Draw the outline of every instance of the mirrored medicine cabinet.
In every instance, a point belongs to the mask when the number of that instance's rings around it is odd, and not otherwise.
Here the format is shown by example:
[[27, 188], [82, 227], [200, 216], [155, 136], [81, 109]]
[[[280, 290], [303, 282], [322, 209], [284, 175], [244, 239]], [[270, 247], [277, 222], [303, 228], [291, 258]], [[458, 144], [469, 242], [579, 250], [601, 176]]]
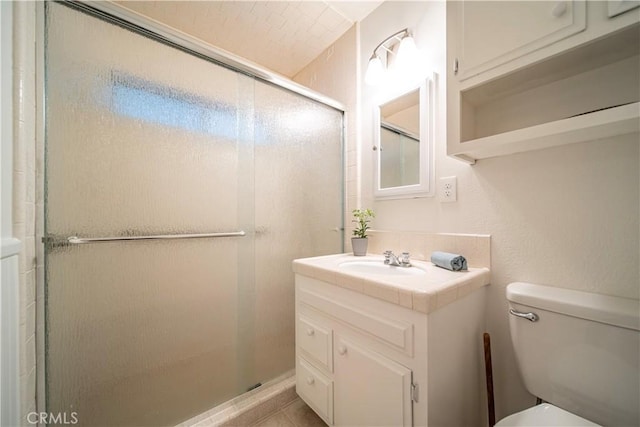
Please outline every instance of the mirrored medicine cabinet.
[[433, 137], [434, 107], [433, 90], [435, 75], [424, 80], [419, 86], [404, 92], [386, 98], [374, 108], [374, 194], [377, 199], [412, 198], [429, 196], [433, 194]]

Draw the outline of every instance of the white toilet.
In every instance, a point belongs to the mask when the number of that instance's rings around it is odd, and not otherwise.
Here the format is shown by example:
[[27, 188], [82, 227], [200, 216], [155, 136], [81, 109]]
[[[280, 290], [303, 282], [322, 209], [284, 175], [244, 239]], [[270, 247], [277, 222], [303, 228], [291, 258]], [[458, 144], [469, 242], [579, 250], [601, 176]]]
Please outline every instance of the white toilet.
[[526, 283], [512, 283], [507, 286], [506, 292], [510, 308], [510, 331], [518, 366], [527, 390], [546, 402], [502, 419], [495, 426], [640, 426], [640, 301], [633, 299], [620, 298]]

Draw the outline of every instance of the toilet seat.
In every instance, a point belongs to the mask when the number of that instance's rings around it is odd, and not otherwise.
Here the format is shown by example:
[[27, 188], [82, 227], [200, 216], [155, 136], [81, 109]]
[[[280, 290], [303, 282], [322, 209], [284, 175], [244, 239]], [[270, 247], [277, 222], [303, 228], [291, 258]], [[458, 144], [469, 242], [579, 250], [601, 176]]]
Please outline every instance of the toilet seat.
[[494, 427], [521, 427], [528, 426], [535, 427], [555, 427], [559, 426], [568, 427], [591, 427], [599, 425], [594, 423], [562, 409], [547, 403], [544, 403], [508, 416], [496, 423]]

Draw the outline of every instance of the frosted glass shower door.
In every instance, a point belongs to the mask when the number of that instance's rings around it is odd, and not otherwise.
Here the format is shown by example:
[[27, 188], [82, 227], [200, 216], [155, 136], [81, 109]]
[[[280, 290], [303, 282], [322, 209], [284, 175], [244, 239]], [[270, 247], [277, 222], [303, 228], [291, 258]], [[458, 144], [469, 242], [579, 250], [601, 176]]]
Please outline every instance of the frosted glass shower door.
[[341, 161], [342, 114], [333, 109], [265, 83], [256, 82], [255, 89], [255, 218], [256, 230], [255, 253], [255, 321], [255, 375], [259, 378], [271, 378], [295, 366], [294, 281], [290, 266], [293, 259], [342, 252], [342, 165]]
[[[252, 225], [253, 213], [238, 214], [242, 201], [253, 197], [253, 182], [239, 172], [244, 164], [252, 164], [253, 127], [238, 125], [244, 120], [252, 124], [253, 79], [62, 5], [47, 2], [46, 27], [46, 233], [56, 243], [74, 235], [83, 238], [204, 233], [246, 230], [249, 236], [179, 240], [121, 241], [67, 245], [46, 245], [46, 393], [48, 413], [75, 413], [80, 425], [174, 425], [239, 394], [248, 387], [237, 379], [246, 369], [240, 365], [239, 320], [253, 316], [242, 313], [238, 295], [249, 293], [241, 288], [255, 284], [239, 280], [239, 260], [253, 252]], [[242, 269], [253, 268], [252, 258]]]
[[[130, 29], [77, 8], [83, 5], [46, 2], [45, 115], [45, 235], [46, 411], [74, 415], [80, 425], [160, 426], [177, 424], [294, 369], [294, 276], [291, 270], [292, 259], [341, 252], [343, 239], [342, 146], [343, 112], [223, 66]], [[185, 239], [129, 240], [145, 236], [221, 233], [240, 233], [245, 235]], [[110, 241], [85, 242], [96, 238]]]

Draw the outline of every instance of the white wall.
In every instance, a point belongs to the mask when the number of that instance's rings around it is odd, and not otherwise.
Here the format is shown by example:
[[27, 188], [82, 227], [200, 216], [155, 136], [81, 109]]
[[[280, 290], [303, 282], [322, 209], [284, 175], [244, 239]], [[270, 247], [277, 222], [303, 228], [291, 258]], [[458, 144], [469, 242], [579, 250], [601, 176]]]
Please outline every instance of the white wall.
[[19, 280], [18, 276], [19, 264], [18, 256], [21, 246], [20, 241], [13, 238], [12, 221], [12, 199], [13, 179], [12, 175], [13, 145], [13, 84], [12, 80], [13, 72], [12, 20], [13, 6], [11, 2], [1, 2], [0, 7], [0, 149], [0, 186], [1, 190], [0, 225], [1, 236], [0, 287], [0, 425], [18, 425], [20, 417], [20, 394], [18, 370], [19, 357], [18, 348], [18, 327], [19, 319], [18, 288]]
[[0, 129], [0, 136], [2, 145], [0, 170], [1, 196], [0, 229], [2, 237], [12, 237], [11, 193], [12, 185], [12, 127], [13, 114], [12, 109], [12, 67], [13, 63], [12, 52], [12, 6], [11, 2], [1, 3], [0, 12], [0, 83]]
[[[37, 197], [43, 198], [42, 192], [36, 195], [35, 146], [36, 125], [35, 18], [36, 2], [12, 2], [13, 6], [13, 74], [12, 78], [13, 94], [13, 110], [13, 149], [11, 167], [13, 186], [10, 196], [12, 200], [12, 215], [11, 224], [13, 236], [22, 243], [16, 262], [16, 296], [18, 303], [18, 321], [14, 328], [18, 342], [15, 348], [19, 353], [15, 372], [19, 377], [18, 386], [12, 395], [20, 402], [19, 419], [24, 425], [28, 413], [36, 410], [36, 349], [35, 340], [36, 318], [36, 273], [35, 202]], [[43, 292], [39, 303], [43, 304]], [[43, 266], [39, 273], [43, 274]]]
[[344, 134], [345, 156], [345, 207], [345, 242], [345, 250], [349, 250], [352, 225], [349, 221], [351, 215], [351, 211], [359, 206], [360, 175], [357, 161], [358, 155], [359, 108], [357, 77], [359, 72], [358, 25], [354, 25], [339, 39], [314, 60], [294, 76], [293, 80], [318, 92], [328, 96], [342, 103], [345, 108], [345, 130]]
[[639, 171], [640, 154], [637, 134], [604, 141], [589, 142], [480, 161], [473, 167], [446, 157], [445, 2], [386, 2], [361, 22], [361, 82], [373, 48], [390, 34], [406, 27], [413, 29], [417, 44], [439, 75], [436, 126], [435, 158], [436, 178], [455, 175], [458, 181], [458, 203], [442, 204], [435, 198], [374, 201], [371, 184], [373, 127], [371, 120], [375, 99], [390, 88], [362, 86], [361, 124], [362, 158], [362, 206], [376, 210], [375, 228], [387, 230], [410, 230], [436, 232], [490, 234], [492, 238], [492, 283], [488, 296], [488, 330], [492, 335], [497, 417], [502, 417], [532, 404], [535, 400], [524, 390], [514, 363], [509, 339], [504, 288], [511, 281], [526, 281], [605, 294], [638, 298], [640, 292], [639, 247], [640, 176]]

